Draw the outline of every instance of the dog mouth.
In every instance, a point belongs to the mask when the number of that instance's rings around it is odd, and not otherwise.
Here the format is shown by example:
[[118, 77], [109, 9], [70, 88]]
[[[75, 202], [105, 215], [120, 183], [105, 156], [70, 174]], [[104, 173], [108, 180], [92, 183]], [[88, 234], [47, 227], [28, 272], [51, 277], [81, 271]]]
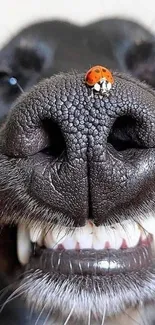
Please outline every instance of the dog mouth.
[[155, 260], [155, 218], [151, 212], [147, 217], [142, 219], [137, 222], [130, 219], [109, 225], [96, 226], [92, 221], [87, 221], [84, 227], [80, 227], [54, 226], [49, 229], [49, 225], [32, 221], [28, 224], [23, 221], [14, 226], [5, 226], [1, 232], [5, 234], [0, 239], [7, 238], [6, 234], [9, 230], [12, 237], [12, 243], [10, 240], [2, 246], [8, 247], [8, 255], [16, 257], [16, 266], [12, 271], [9, 264], [9, 268], [11, 279], [18, 276], [17, 287], [15, 291], [20, 295], [24, 295], [27, 302], [31, 302], [35, 309], [40, 310], [46, 310], [50, 312], [52, 304], [54, 315], [62, 315], [64, 320], [72, 310], [74, 311], [72, 317], [83, 319], [83, 317], [88, 317], [88, 313], [91, 309], [92, 320], [97, 320], [101, 323], [103, 313], [108, 317], [122, 312], [131, 306], [136, 306], [141, 301], [148, 301], [152, 299], [152, 294], [155, 283], [155, 276], [154, 272]]
[[128, 220], [124, 221], [120, 224], [116, 223], [112, 225], [104, 226], [97, 226], [89, 220], [84, 227], [75, 228], [71, 230], [67, 227], [55, 227], [50, 230], [44, 228], [38, 224], [27, 226], [22, 223], [18, 224], [17, 233], [17, 254], [19, 262], [24, 266], [29, 265], [30, 268], [37, 269], [38, 267], [44, 272], [50, 274], [56, 273], [64, 275], [100, 276], [124, 273], [135, 272], [144, 268], [148, 268], [153, 263], [154, 255], [154, 235], [155, 223], [154, 219], [151, 215], [147, 220], [141, 222], [141, 224]]

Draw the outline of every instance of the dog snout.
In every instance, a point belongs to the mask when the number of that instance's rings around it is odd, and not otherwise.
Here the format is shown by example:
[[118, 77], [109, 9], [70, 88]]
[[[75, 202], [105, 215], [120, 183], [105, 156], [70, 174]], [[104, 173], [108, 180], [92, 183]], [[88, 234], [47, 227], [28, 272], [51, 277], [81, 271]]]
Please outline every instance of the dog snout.
[[[28, 94], [23, 95], [11, 112], [1, 133], [2, 141], [1, 152], [16, 161], [20, 161], [18, 168], [24, 170], [25, 175], [31, 173], [31, 182], [25, 185], [31, 188], [31, 196], [51, 208], [60, 211], [71, 219], [75, 225], [83, 225], [87, 219], [91, 219], [98, 225], [102, 224], [108, 219], [116, 216], [118, 212], [127, 213], [129, 205], [140, 205], [147, 190], [153, 182], [153, 177], [155, 162], [154, 146], [155, 142], [155, 117], [154, 92], [145, 86], [129, 78], [116, 74], [114, 86], [108, 95], [102, 95], [94, 92], [93, 97], [89, 98], [87, 86], [83, 82], [83, 75], [61, 75], [45, 80], [32, 89]], [[24, 160], [28, 163], [29, 168], [24, 167]]]

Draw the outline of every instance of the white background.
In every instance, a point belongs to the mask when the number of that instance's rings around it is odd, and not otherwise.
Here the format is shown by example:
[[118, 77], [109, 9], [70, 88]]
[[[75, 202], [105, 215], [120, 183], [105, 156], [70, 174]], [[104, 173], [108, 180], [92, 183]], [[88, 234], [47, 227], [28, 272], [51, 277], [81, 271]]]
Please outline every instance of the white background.
[[155, 31], [155, 0], [0, 0], [0, 46], [5, 42], [24, 26], [28, 25], [28, 24], [39, 20], [57, 18], [61, 18], [72, 21], [75, 23], [83, 24], [101, 18], [113, 16], [128, 18], [133, 19], [144, 24]]

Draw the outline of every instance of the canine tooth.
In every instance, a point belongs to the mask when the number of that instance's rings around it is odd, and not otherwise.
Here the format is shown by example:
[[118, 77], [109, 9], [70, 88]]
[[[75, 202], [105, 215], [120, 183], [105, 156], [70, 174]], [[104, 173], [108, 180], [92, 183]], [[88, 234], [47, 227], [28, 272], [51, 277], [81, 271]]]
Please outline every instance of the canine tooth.
[[25, 225], [21, 224], [19, 226], [18, 224], [17, 237], [17, 252], [18, 258], [20, 263], [24, 265], [28, 263], [31, 252], [31, 244], [29, 235], [29, 231], [27, 227]]
[[35, 226], [31, 228], [30, 231], [30, 238], [31, 242], [34, 242], [32, 243], [39, 241], [40, 237], [42, 237], [42, 231], [41, 227], [35, 227]]
[[79, 243], [80, 247], [80, 249], [88, 249], [92, 248], [93, 238], [93, 228], [91, 224], [89, 223], [83, 227], [78, 228], [75, 232], [75, 238], [78, 243]]

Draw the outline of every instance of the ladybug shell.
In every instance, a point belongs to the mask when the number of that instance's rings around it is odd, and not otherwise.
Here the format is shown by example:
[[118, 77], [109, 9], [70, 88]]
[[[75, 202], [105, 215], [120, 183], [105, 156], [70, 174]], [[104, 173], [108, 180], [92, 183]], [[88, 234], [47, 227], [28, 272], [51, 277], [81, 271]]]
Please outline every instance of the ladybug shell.
[[109, 82], [112, 84], [114, 83], [114, 79], [111, 72], [106, 68], [98, 65], [93, 67], [89, 70], [88, 71], [85, 76], [85, 80], [86, 84], [90, 86], [94, 86], [96, 83], [100, 82], [101, 79], [104, 78]]

